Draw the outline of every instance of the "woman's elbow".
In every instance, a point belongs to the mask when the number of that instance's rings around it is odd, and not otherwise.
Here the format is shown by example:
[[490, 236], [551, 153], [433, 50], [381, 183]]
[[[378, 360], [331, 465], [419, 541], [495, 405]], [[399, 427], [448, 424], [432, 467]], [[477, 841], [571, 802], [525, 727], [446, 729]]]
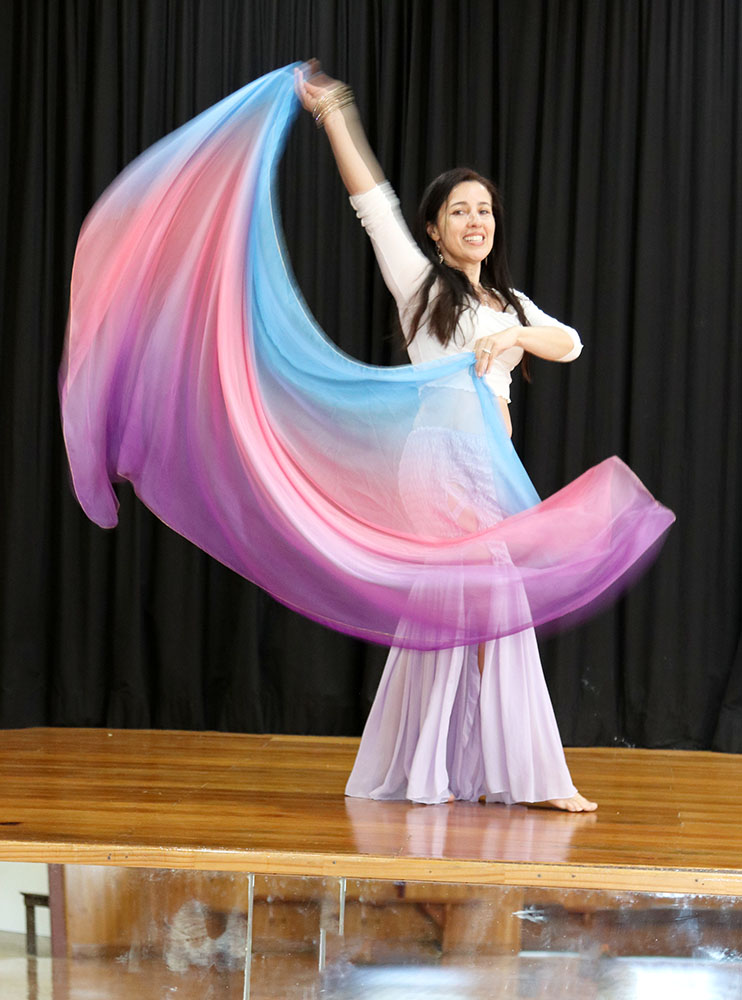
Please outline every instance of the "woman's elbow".
[[567, 363], [576, 360], [581, 354], [583, 347], [582, 341], [577, 333], [574, 329], [570, 328], [563, 331], [569, 336], [571, 343], [566, 353], [557, 360], [561, 363]]

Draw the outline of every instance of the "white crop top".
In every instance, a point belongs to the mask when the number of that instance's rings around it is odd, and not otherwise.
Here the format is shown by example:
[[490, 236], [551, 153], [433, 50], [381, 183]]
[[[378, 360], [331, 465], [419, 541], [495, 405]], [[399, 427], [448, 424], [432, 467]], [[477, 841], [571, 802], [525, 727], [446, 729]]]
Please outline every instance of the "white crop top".
[[[350, 197], [350, 201], [371, 240], [383, 278], [397, 305], [403, 332], [407, 332], [416, 294], [431, 265], [413, 239], [402, 217], [397, 197], [387, 181], [367, 192]], [[471, 308], [463, 311], [454, 338], [445, 346], [431, 333], [425, 313], [415, 337], [407, 348], [411, 363], [416, 364], [473, 349], [475, 341], [484, 336], [502, 331], [520, 323], [513, 307], [509, 305], [501, 312], [474, 301]], [[494, 395], [510, 401], [511, 372], [520, 362], [524, 353], [521, 348], [511, 348], [494, 359], [493, 366], [485, 378]], [[563, 330], [571, 337], [573, 346], [559, 361], [568, 362], [578, 357], [583, 347], [577, 331], [538, 309], [528, 297], [516, 291], [529, 323], [534, 326], [555, 326]]]

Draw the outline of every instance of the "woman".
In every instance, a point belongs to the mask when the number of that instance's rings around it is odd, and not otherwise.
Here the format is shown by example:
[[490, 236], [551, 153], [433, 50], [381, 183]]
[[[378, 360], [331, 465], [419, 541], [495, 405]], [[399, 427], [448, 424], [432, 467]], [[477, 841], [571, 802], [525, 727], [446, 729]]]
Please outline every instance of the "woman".
[[[510, 285], [502, 231], [500, 202], [494, 185], [474, 172], [462, 168], [440, 175], [425, 192], [420, 210], [422, 253], [404, 226], [394, 196], [367, 144], [347, 87], [316, 73], [307, 79], [297, 71], [296, 90], [303, 105], [324, 128], [352, 204], [371, 238], [385, 282], [396, 300], [412, 364], [464, 351], [475, 351], [477, 372], [497, 399], [508, 433], [512, 433], [508, 408], [510, 374], [526, 353], [564, 363], [577, 357], [582, 347], [577, 332], [543, 313]], [[392, 647], [345, 793], [352, 796], [436, 803], [455, 799], [545, 803], [570, 812], [594, 811], [598, 806], [580, 795], [570, 780], [532, 628], [482, 645], [426, 652]], [[434, 518], [438, 532], [478, 531], [485, 516], [489, 523], [503, 516], [482, 485], [458, 475], [456, 456], [447, 455], [445, 444], [436, 451], [442, 467], [440, 504], [436, 512], [420, 511], [419, 518]], [[413, 444], [402, 462], [401, 477], [411, 480], [408, 495], [414, 499], [414, 467], [425, 459], [423, 446]]]

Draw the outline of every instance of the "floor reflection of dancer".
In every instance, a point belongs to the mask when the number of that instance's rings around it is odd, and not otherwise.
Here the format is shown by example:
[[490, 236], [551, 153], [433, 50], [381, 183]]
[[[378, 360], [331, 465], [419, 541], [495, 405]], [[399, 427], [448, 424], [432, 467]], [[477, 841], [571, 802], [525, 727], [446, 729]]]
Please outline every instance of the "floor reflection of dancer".
[[[297, 94], [326, 132], [341, 176], [357, 212], [372, 241], [385, 282], [396, 300], [411, 362], [418, 363], [464, 351], [475, 351], [477, 375], [484, 378], [496, 398], [510, 434], [509, 397], [510, 374], [526, 351], [543, 359], [565, 362], [576, 358], [582, 348], [577, 332], [541, 312], [526, 297], [512, 289], [507, 266], [498, 193], [490, 181], [462, 167], [439, 176], [426, 190], [419, 213], [423, 251], [412, 239], [401, 218], [396, 200], [369, 148], [347, 87], [317, 72], [307, 78], [297, 72]], [[571, 781], [543, 674], [534, 632], [530, 629], [480, 645], [429, 652], [392, 648], [365, 729], [346, 793], [352, 796], [436, 803], [455, 799], [545, 803], [572, 812], [593, 811], [597, 806], [579, 794]], [[475, 530], [482, 499], [462, 497], [455, 470], [456, 458], [446, 455], [441, 473], [441, 521], [450, 520], [453, 528]], [[461, 480], [471, 482], [471, 456], [466, 456], [468, 472]]]

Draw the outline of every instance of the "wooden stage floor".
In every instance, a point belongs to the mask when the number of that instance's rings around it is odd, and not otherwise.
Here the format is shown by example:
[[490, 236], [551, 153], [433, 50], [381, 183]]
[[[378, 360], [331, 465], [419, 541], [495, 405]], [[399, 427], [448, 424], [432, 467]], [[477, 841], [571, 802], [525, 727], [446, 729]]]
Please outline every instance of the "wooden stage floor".
[[563, 814], [546, 810], [455, 802], [439, 806], [347, 799], [342, 794], [358, 743], [357, 739], [148, 731], [31, 729], [0, 732], [0, 860], [362, 878], [742, 896], [742, 757], [699, 752], [598, 748], [566, 751], [577, 787], [601, 803], [597, 815]]

